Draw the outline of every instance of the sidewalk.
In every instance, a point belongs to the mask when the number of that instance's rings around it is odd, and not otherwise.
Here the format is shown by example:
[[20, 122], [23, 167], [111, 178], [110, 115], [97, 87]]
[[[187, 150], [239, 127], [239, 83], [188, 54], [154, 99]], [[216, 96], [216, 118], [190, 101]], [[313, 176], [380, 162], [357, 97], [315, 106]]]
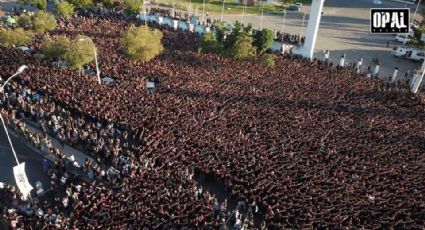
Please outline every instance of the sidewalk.
[[[53, 147], [63, 151], [64, 155], [68, 157], [74, 156], [75, 161], [81, 166], [84, 164], [86, 158], [90, 159], [92, 162], [96, 162], [93, 158], [82, 152], [67, 144], [64, 145], [64, 148], [61, 144], [57, 139], [49, 134], [47, 134], [49, 139], [50, 139], [53, 146]], [[31, 121], [25, 120], [26, 127], [30, 130], [38, 133], [43, 134], [40, 128], [39, 124]]]

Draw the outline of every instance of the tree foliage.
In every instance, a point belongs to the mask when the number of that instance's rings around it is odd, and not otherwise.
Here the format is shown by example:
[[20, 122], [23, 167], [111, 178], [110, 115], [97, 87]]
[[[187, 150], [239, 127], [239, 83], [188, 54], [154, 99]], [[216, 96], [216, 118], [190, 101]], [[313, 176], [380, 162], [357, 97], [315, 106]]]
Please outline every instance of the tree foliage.
[[268, 49], [272, 47], [273, 41], [273, 36], [274, 38], [273, 32], [272, 30], [265, 28], [256, 33], [254, 39], [254, 44], [259, 52], [262, 53], [266, 51]]
[[18, 2], [23, 5], [30, 5], [35, 7], [39, 9], [40, 10], [45, 10], [47, 8], [48, 4], [47, 0], [19, 0]]
[[227, 48], [233, 47], [235, 44], [240, 38], [250, 36], [252, 31], [252, 26], [253, 25], [249, 24], [246, 26], [245, 26], [241, 23], [237, 21], [236, 21], [233, 27], [231, 32], [226, 38], [224, 42], [224, 47]]
[[37, 11], [35, 15], [32, 18], [32, 23], [35, 31], [40, 33], [44, 33], [48, 31], [51, 31], [55, 29], [57, 25], [56, 20], [54, 15], [50, 13], [42, 11]]
[[69, 2], [73, 5], [78, 8], [85, 8], [90, 7], [94, 5], [94, 1], [92, 0], [69, 0]]
[[32, 17], [28, 15], [23, 14], [19, 16], [16, 21], [17, 21], [18, 26], [24, 29], [32, 29], [33, 27], [32, 21]]
[[65, 53], [64, 58], [68, 65], [78, 70], [80, 70], [83, 66], [84, 65], [93, 61], [94, 59], [93, 47], [92, 42], [89, 38], [82, 36], [77, 36]]
[[233, 46], [230, 51], [230, 56], [236, 59], [241, 60], [249, 60], [255, 58], [256, 52], [255, 46], [254, 48], [252, 44], [253, 40], [252, 36], [244, 35], [238, 37], [238, 39]]
[[225, 26], [222, 22], [214, 22], [213, 26], [215, 29], [215, 35], [218, 42], [223, 43], [225, 39], [225, 37], [227, 30]]
[[204, 33], [201, 39], [201, 46], [202, 50], [210, 52], [221, 52], [222, 48], [222, 44], [217, 40], [215, 35], [212, 33]]
[[294, 0], [283, 0], [282, 3], [282, 4], [286, 5], [284, 4], [292, 4], [296, 1]]
[[274, 54], [270, 54], [264, 53], [266, 54], [261, 55], [260, 59], [259, 57], [259, 62], [269, 68], [273, 68], [275, 66], [275, 62], [276, 56]]
[[57, 14], [67, 19], [71, 17], [73, 15], [74, 11], [75, 8], [73, 4], [66, 1], [61, 1], [56, 4], [57, 12]]
[[70, 66], [78, 70], [79, 70], [86, 64], [94, 60], [94, 53], [92, 40], [89, 38], [82, 35], [78, 36], [72, 41], [65, 36], [56, 36], [49, 39], [45, 39], [41, 51], [42, 55], [47, 58], [51, 58], [57, 60], [64, 60]]
[[141, 12], [142, 8], [143, 0], [124, 0], [124, 6], [128, 14], [132, 15], [136, 15], [140, 13], [138, 12]]
[[145, 26], [137, 27], [135, 25], [131, 25], [128, 30], [121, 34], [120, 43], [122, 48], [125, 53], [129, 58], [137, 60], [148, 61], [152, 59], [161, 53], [164, 49], [163, 45], [161, 40], [163, 36], [162, 32], [156, 29], [151, 29]]
[[57, 36], [50, 39], [45, 39], [41, 51], [44, 56], [48, 58], [52, 58], [56, 60], [61, 60], [65, 59], [65, 55], [72, 46], [71, 41], [65, 36]]
[[104, 6], [108, 8], [113, 8], [115, 4], [116, 1], [112, 0], [100, 0], [101, 4], [102, 2]]
[[425, 43], [420, 40], [422, 36], [422, 34], [425, 34], [425, 24], [423, 25], [422, 25], [416, 30], [415, 30], [413, 39], [412, 40], [413, 45], [419, 48], [425, 48]]
[[28, 31], [25, 31], [21, 28], [16, 28], [15, 30], [9, 29], [0, 29], [0, 43], [5, 46], [13, 46], [11, 45], [19, 46], [28, 45], [31, 41], [34, 36], [34, 34]]

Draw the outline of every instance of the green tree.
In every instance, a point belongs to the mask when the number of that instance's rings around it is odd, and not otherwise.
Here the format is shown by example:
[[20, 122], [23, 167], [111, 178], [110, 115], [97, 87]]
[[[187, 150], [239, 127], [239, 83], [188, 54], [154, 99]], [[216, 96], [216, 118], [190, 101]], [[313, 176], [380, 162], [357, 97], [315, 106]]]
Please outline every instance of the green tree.
[[74, 42], [72, 42], [70, 46], [66, 51], [64, 55], [64, 58], [68, 65], [78, 70], [81, 70], [83, 66], [84, 65], [93, 61], [94, 59], [93, 47], [90, 40], [86, 37], [82, 36], [77, 36]]
[[76, 7], [79, 8], [85, 8], [90, 7], [94, 5], [94, 1], [92, 0], [70, 0], [68, 1]]
[[215, 29], [215, 35], [218, 42], [223, 43], [225, 39], [224, 38], [226, 34], [227, 30], [227, 29], [223, 23], [221, 22], [214, 22], [213, 26]]
[[282, 6], [291, 4], [295, 2], [295, 0], [283, 0], [282, 2]]
[[102, 2], [105, 7], [109, 8], [113, 8], [115, 3], [115, 1], [113, 0], [100, 0], [100, 2]]
[[261, 53], [265, 52], [268, 49], [272, 47], [273, 41], [273, 36], [274, 38], [273, 32], [272, 30], [265, 28], [260, 31], [257, 32], [254, 37], [254, 44], [256, 47], [258, 52]]
[[37, 11], [35, 15], [33, 16], [32, 21], [33, 26], [35, 31], [40, 33], [44, 33], [48, 31], [51, 31], [55, 29], [57, 25], [56, 20], [54, 15], [50, 13], [42, 11]]
[[252, 25], [250, 24], [249, 24], [246, 26], [245, 26], [241, 23], [237, 21], [236, 21], [231, 31], [231, 32], [226, 38], [224, 42], [224, 47], [227, 48], [233, 47], [238, 40], [242, 37], [249, 36], [251, 36], [252, 29]]
[[74, 6], [74, 5], [66, 1], [61, 1], [56, 4], [57, 12], [57, 14], [67, 19], [71, 17], [73, 15], [75, 7]]
[[259, 58], [259, 62], [269, 68], [273, 68], [275, 66], [275, 62], [276, 56], [273, 54], [266, 54], [266, 53], [260, 56], [262, 57]]
[[17, 18], [17, 23], [19, 27], [26, 29], [32, 29], [33, 27], [32, 23], [32, 19], [31, 16], [22, 14], [22, 15]]
[[0, 30], [0, 43], [5, 46], [13, 46], [11, 45], [20, 46], [27, 45], [30, 43], [34, 36], [34, 34], [28, 31], [25, 31], [21, 28], [16, 28], [15, 30], [9, 29], [4, 29]]
[[143, 0], [124, 0], [124, 6], [128, 14], [133, 15], [133, 16], [139, 14], [140, 11], [141, 13], [142, 8]]
[[30, 5], [35, 7], [39, 9], [40, 10], [44, 10], [46, 9], [48, 5], [47, 0], [18, 0], [19, 4], [26, 5]]
[[415, 29], [414, 35], [412, 41], [413, 45], [419, 48], [425, 48], [425, 43], [420, 40], [422, 36], [422, 34], [425, 34], [425, 24], [423, 25], [421, 25], [416, 31]]
[[156, 29], [151, 29], [145, 26], [137, 27], [135, 25], [131, 25], [128, 30], [121, 34], [120, 43], [122, 48], [125, 53], [129, 58], [137, 60], [148, 61], [161, 54], [164, 49], [163, 45], [161, 40], [163, 36], [162, 32]]
[[50, 39], [45, 39], [41, 51], [44, 56], [48, 58], [52, 58], [56, 60], [64, 60], [65, 56], [69, 49], [71, 49], [72, 45], [70, 40], [65, 36], [56, 36]]
[[253, 44], [253, 38], [247, 35], [243, 35], [238, 37], [238, 39], [233, 46], [230, 51], [230, 56], [236, 59], [241, 60], [249, 60], [254, 58], [256, 54], [256, 50], [254, 46], [253, 48], [252, 42]]
[[201, 39], [201, 43], [200, 45], [202, 49], [202, 50], [210, 52], [220, 52], [222, 49], [222, 45], [218, 40], [217, 42], [216, 36], [212, 33], [204, 33]]

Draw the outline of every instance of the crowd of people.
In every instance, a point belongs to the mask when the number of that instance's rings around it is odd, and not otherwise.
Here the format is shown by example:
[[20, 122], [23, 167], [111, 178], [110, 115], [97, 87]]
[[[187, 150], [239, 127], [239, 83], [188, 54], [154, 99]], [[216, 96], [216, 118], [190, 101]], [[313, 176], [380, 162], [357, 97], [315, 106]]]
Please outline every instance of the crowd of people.
[[280, 31], [275, 31], [275, 40], [283, 43], [287, 43], [295, 45], [303, 45], [305, 41], [305, 36], [297, 35], [295, 35]]
[[[46, 203], [43, 214], [39, 216], [16, 209], [8, 214], [10, 223], [29, 226], [62, 224], [61, 226], [92, 229], [113, 226], [118, 228], [179, 229], [226, 228], [229, 215], [225, 202], [199, 187], [193, 177], [197, 173], [212, 175], [223, 182], [232, 199], [240, 201], [240, 209], [246, 216], [236, 215], [235, 227], [274, 229], [293, 228], [419, 228], [425, 225], [424, 147], [422, 135], [425, 131], [423, 106], [425, 101], [422, 95], [415, 96], [396, 91], [379, 80], [372, 80], [347, 68], [332, 69], [329, 64], [317, 60], [309, 61], [288, 56], [277, 56], [276, 68], [268, 69], [252, 61], [240, 62], [214, 54], [197, 52], [198, 38], [193, 34], [156, 26], [164, 32], [165, 52], [150, 62], [140, 62], [127, 59], [120, 50], [119, 39], [120, 32], [134, 22], [110, 17], [102, 17], [86, 12], [84, 16], [60, 21], [59, 28], [49, 35], [65, 35], [71, 38], [79, 34], [90, 36], [98, 48], [101, 75], [113, 78], [114, 83], [98, 85], [93, 77], [81, 75], [76, 71], [51, 64], [52, 60], [37, 60], [32, 55], [13, 48], [0, 47], [0, 76], [5, 79], [13, 74], [20, 65], [26, 64], [30, 69], [7, 87], [2, 97], [2, 113], [10, 120], [31, 119], [39, 123], [44, 132], [93, 156], [97, 161], [111, 167], [106, 172], [99, 167], [82, 166], [90, 180], [89, 184], [80, 178], [67, 179], [62, 187], [66, 192], [54, 194], [55, 200]], [[153, 77], [157, 80], [155, 92], [145, 89], [145, 80]], [[66, 171], [60, 163], [55, 168], [55, 178], [61, 179]], [[254, 223], [252, 213], [260, 213], [264, 217], [262, 223]], [[15, 207], [23, 204], [16, 195], [8, 204]], [[38, 37], [33, 45], [37, 49], [43, 44]], [[32, 207], [39, 207], [37, 199]], [[94, 69], [93, 63], [85, 68]]]

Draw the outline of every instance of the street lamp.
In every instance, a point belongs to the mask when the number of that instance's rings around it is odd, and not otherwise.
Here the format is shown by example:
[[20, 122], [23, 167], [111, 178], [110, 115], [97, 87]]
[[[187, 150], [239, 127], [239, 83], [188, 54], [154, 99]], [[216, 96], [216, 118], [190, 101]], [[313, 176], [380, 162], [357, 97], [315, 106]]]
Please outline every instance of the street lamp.
[[261, 13], [260, 26], [260, 30], [262, 30], [263, 22], [263, 4], [264, 4], [262, 0], [261, 3]]
[[[411, 24], [410, 22], [409, 27], [408, 29], [410, 30], [412, 26], [416, 16], [419, 6], [422, 0], [419, 0], [416, 7], [413, 17], [411, 20]], [[402, 46], [404, 47], [405, 43], [406, 45], [408, 35], [407, 34], [405, 38]]]
[[202, 21], [205, 22], [205, 0], [203, 0], [203, 9], [202, 16], [203, 14], [202, 18]]
[[286, 7], [284, 10], [283, 20], [282, 27], [282, 34], [284, 30], [285, 21], [287, 12], [286, 11]]
[[95, 58], [96, 72], [97, 78], [99, 85], [101, 84], [100, 73], [98, 65], [97, 54], [95, 45], [93, 41], [89, 38], [80, 38], [79, 41], [84, 41], [89, 40], [93, 47], [94, 56]]
[[[0, 118], [4, 129], [10, 145], [16, 161], [17, 163], [17, 165], [19, 165], [19, 161], [17, 157], [16, 153], [9, 135], [4, 119], [1, 113], [0, 114]], [[25, 65], [23, 65], [19, 67], [16, 73], [12, 75], [9, 79], [5, 81], [3, 85], [0, 87], [1, 91], [0, 92], [4, 94], [4, 88], [7, 83], [12, 79], [19, 75], [20, 74], [27, 68], [29, 68]]]
[[246, 6], [245, 2], [247, 1], [245, 0], [243, 0], [243, 9], [241, 22], [243, 25], [244, 19]]
[[223, 22], [224, 6], [225, 0], [221, 0], [224, 2], [222, 2], [222, 6], [221, 19], [220, 21]]
[[[13, 154], [15, 158], [17, 164], [18, 165], [13, 167], [13, 172], [15, 179], [15, 181], [20, 191], [23, 195], [24, 200], [26, 200], [29, 195], [30, 197], [30, 193], [33, 188], [29, 182], [27, 176], [25, 172], [25, 162], [21, 163], [20, 164], [16, 153], [16, 152], [14, 148], [8, 131], [3, 117], [1, 113], [0, 114], [0, 119], [2, 123], [4, 129]], [[0, 89], [1, 89], [1, 93], [4, 93], [4, 88], [7, 83], [13, 78], [17, 76], [23, 72], [27, 67], [26, 65], [23, 65], [18, 68], [17, 72], [13, 75], [4, 83]]]
[[8, 79], [4, 82], [1, 88], [1, 91], [0, 92], [2, 93], [4, 92], [4, 88], [7, 83], [15, 77], [22, 73], [27, 67], [28, 69], [28, 66], [24, 65], [23, 65], [19, 67], [15, 74], [14, 74]]

